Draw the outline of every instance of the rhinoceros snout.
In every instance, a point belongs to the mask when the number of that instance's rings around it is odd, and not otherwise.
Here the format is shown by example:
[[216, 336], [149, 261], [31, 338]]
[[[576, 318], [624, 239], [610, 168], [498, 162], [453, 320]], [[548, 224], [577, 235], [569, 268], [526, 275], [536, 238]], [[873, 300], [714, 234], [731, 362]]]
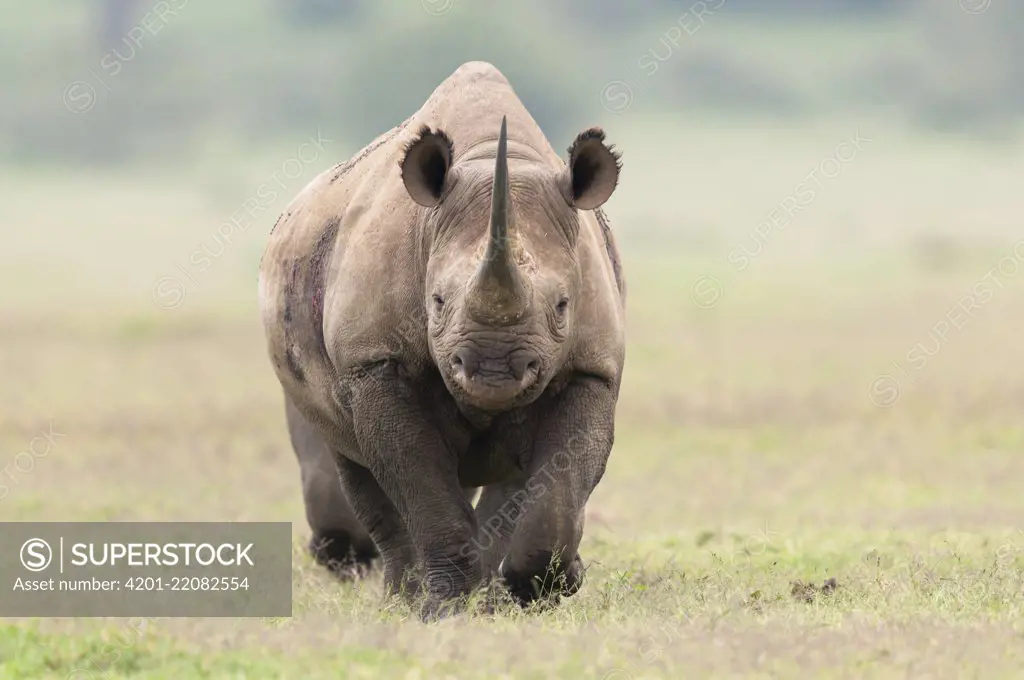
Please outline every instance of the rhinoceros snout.
[[451, 375], [454, 381], [475, 405], [485, 408], [498, 408], [512, 400], [535, 383], [539, 377], [540, 355], [532, 349], [520, 348], [503, 354], [491, 351], [474, 344], [466, 344], [456, 349], [452, 354], [450, 362]]

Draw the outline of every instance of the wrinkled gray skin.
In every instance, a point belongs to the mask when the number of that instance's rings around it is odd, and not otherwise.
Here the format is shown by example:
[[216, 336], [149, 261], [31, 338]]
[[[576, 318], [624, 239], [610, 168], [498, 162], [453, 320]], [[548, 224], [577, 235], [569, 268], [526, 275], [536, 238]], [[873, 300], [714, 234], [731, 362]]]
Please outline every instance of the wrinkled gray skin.
[[[583, 572], [578, 553], [586, 501], [601, 478], [613, 443], [615, 409], [624, 362], [624, 286], [617, 248], [600, 207], [615, 190], [619, 162], [598, 128], [581, 132], [561, 161], [501, 73], [488, 63], [469, 62], [444, 81], [416, 114], [372, 143], [350, 161], [324, 172], [298, 195], [274, 228], [260, 268], [260, 303], [270, 357], [285, 394], [289, 431], [300, 463], [313, 555], [339, 573], [356, 573], [379, 552], [388, 591], [425, 594], [424, 618], [439, 615], [489, 576], [497, 574], [519, 602], [577, 591]], [[483, 489], [475, 510], [470, 500], [478, 487]]]

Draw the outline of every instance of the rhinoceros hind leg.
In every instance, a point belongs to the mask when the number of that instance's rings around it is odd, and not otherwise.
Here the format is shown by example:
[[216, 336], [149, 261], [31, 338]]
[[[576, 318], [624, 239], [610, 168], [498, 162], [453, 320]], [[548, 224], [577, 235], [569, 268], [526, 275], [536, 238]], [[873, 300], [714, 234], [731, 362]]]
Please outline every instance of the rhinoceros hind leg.
[[369, 534], [356, 517], [342, 489], [336, 463], [327, 445], [311, 423], [286, 399], [286, 415], [291, 442], [300, 466], [307, 520], [312, 531], [312, 536], [308, 545], [310, 553], [317, 562], [342, 578], [357, 578], [366, 574], [378, 552]]
[[365, 546], [361, 549], [353, 544], [351, 535], [346, 532], [329, 532], [320, 533], [314, 532], [309, 541], [308, 548], [310, 554], [318, 564], [326, 568], [338, 577], [344, 580], [360, 579], [368, 574], [377, 555], [376, 549], [366, 550]]
[[528, 496], [524, 489], [525, 478], [519, 478], [485, 487], [475, 508], [478, 524], [478, 532], [474, 547], [479, 554], [483, 565], [483, 572], [486, 578], [497, 574], [497, 568], [507, 552], [515, 526], [515, 520], [525, 507]]

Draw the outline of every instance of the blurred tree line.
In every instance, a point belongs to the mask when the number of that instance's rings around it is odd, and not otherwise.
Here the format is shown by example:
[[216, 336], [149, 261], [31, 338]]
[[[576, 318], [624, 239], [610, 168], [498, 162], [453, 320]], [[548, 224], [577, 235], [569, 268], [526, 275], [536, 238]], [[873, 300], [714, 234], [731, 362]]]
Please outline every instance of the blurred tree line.
[[57, 0], [35, 0], [10, 9], [0, 32], [0, 77], [4, 83], [6, 105], [0, 108], [0, 154], [22, 161], [126, 162], [158, 154], [184, 154], [197, 143], [252, 144], [252, 140], [310, 133], [320, 127], [359, 144], [384, 131], [412, 112], [444, 77], [467, 59], [489, 59], [504, 71], [553, 141], [567, 139], [580, 125], [610, 119], [598, 96], [607, 81], [639, 77], [638, 60], [658, 61], [658, 71], [636, 84], [636, 110], [756, 117], [850, 115], [869, 108], [882, 108], [931, 129], [982, 130], [1020, 120], [1024, 107], [1024, 4], [995, 0], [980, 14], [967, 13], [956, 0], [705, 0], [706, 6], [722, 5], [697, 32], [672, 42], [665, 36], [698, 6], [688, 0], [526, 0], [500, 7], [470, 0], [231, 0], [99, 0], [73, 5]]

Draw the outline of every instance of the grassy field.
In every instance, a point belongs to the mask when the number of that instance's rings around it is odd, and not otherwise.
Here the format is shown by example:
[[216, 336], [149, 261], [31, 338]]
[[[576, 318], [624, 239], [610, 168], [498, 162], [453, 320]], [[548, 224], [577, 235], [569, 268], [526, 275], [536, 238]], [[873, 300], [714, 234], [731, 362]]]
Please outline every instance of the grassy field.
[[[265, 353], [255, 307], [255, 266], [269, 225], [294, 193], [317, 172], [353, 150], [341, 144], [293, 180], [276, 203], [201, 272], [188, 265], [191, 252], [212, 246], [217, 228], [294, 149], [215, 171], [213, 163], [157, 175], [81, 177], [10, 172], [0, 184], [7, 219], [0, 256], [0, 464], [13, 471], [0, 507], [3, 520], [282, 520], [294, 522], [294, 615], [291, 619], [9, 620], [0, 623], [0, 678], [607, 678], [1012, 678], [1024, 667], [1024, 364], [1018, 360], [1024, 313], [1019, 187], [1022, 146], [994, 150], [900, 136], [864, 123], [871, 142], [784, 229], [754, 230], [859, 124], [845, 122], [817, 130], [685, 129], [659, 139], [654, 123], [616, 136], [626, 155], [626, 178], [610, 209], [624, 244], [629, 288], [629, 351], [612, 462], [590, 504], [582, 554], [589, 567], [584, 589], [556, 610], [462, 617], [427, 626], [401, 606], [380, 607], [380, 579], [339, 586], [308, 560], [297, 465], [287, 442], [281, 397]], [[47, 455], [13, 470], [16, 455], [48, 428], [63, 435]], [[153, 287], [167, 276], [182, 280], [184, 297], [161, 296]], [[729, 257], [739, 249], [758, 253], [742, 271]]]

